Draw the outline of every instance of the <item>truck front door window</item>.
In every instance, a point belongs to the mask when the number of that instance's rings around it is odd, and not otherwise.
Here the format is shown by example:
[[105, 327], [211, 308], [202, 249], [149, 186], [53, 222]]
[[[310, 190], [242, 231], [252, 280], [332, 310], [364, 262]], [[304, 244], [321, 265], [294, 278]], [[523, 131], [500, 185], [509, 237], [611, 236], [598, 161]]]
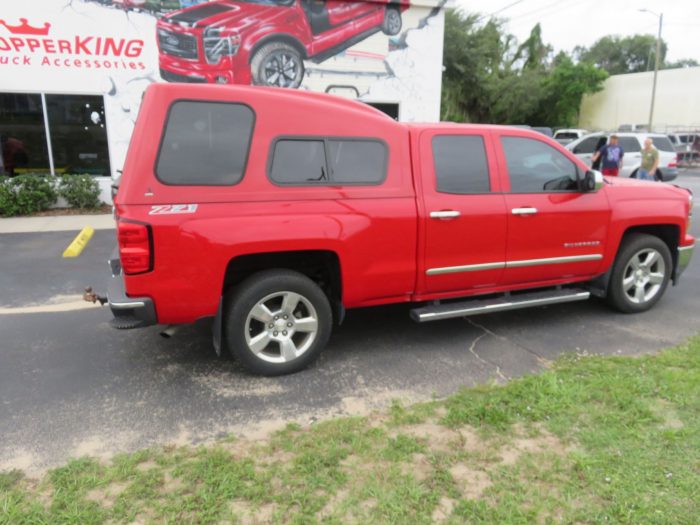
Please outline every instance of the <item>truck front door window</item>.
[[561, 153], [549, 145], [534, 139], [515, 137], [502, 137], [501, 139], [511, 185], [511, 193], [532, 193], [556, 191], [578, 191], [577, 169], [574, 163]]

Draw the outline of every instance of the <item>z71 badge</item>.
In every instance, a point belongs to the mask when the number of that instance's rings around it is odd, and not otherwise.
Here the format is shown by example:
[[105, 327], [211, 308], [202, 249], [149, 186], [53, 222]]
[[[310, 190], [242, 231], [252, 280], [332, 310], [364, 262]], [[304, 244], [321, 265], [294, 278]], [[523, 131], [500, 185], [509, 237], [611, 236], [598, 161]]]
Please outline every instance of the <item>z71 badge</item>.
[[171, 205], [156, 205], [152, 206], [149, 215], [176, 214], [191, 214], [196, 212], [198, 205], [196, 204], [173, 204]]

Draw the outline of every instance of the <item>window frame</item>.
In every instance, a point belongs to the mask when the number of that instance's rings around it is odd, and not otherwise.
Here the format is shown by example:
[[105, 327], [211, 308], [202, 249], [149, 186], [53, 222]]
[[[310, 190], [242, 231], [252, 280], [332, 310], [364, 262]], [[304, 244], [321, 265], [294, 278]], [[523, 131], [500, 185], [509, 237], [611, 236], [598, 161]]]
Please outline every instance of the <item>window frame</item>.
[[[558, 194], [575, 194], [586, 193], [582, 187], [583, 179], [579, 165], [566, 155], [550, 144], [538, 138], [528, 136], [501, 134], [498, 137], [498, 142], [501, 150], [503, 162], [503, 173], [507, 178], [509, 190], [503, 194], [521, 195]], [[514, 191], [510, 172], [508, 166], [506, 151], [502, 139], [505, 138], [511, 138], [531, 140], [545, 145], [558, 152], [572, 164], [575, 169], [576, 181], [577, 189], [567, 190], [551, 190], [531, 191]]]
[[[493, 189], [492, 171], [491, 167], [487, 142], [489, 136], [485, 133], [435, 133], [430, 138], [430, 150], [432, 158], [432, 168], [434, 176], [434, 191], [439, 194], [452, 195], [489, 195], [497, 193]], [[441, 137], [479, 137], [482, 141], [485, 162], [487, 174], [488, 191], [472, 192], [463, 193], [440, 191], [438, 185], [438, 172], [436, 164], [436, 159], [434, 147], [434, 140]]]
[[[253, 107], [246, 103], [233, 101], [191, 99], [177, 99], [172, 101], [169, 106], [165, 117], [160, 140], [153, 167], [153, 173], [157, 181], [165, 186], [182, 187], [217, 187], [226, 188], [233, 187], [243, 182], [246, 175], [256, 124], [257, 116]], [[163, 150], [165, 138], [173, 109], [175, 105], [184, 102], [207, 104], [235, 105], [245, 107], [251, 111], [252, 118], [248, 140], [248, 145], [241, 171], [241, 176], [237, 181], [230, 184], [210, 183], [186, 184], [180, 183], [167, 182], [161, 178], [158, 172], [158, 166]]]
[[[267, 179], [274, 185], [280, 187], [302, 187], [306, 188], [321, 187], [370, 187], [383, 185], [386, 181], [388, 177], [388, 173], [390, 150], [388, 143], [383, 139], [376, 137], [346, 136], [304, 135], [280, 135], [273, 138], [270, 143], [266, 171]], [[330, 168], [330, 147], [328, 143], [332, 141], [359, 142], [374, 142], [382, 145], [385, 153], [382, 169], [382, 178], [376, 182], [335, 182], [332, 178], [332, 171]], [[301, 142], [306, 141], [319, 142], [323, 142], [324, 148], [325, 165], [327, 176], [327, 181], [311, 183], [307, 181], [295, 182], [283, 182], [276, 180], [272, 177], [272, 168], [277, 144], [282, 141], [296, 141]]]

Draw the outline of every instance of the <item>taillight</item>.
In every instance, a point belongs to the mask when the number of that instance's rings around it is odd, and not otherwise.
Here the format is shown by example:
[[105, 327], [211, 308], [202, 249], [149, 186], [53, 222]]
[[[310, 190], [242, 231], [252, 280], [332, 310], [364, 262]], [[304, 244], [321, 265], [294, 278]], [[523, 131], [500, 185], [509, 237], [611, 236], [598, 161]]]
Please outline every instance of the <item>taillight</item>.
[[147, 272], [152, 270], [152, 260], [151, 237], [150, 228], [145, 224], [121, 221], [117, 221], [117, 233], [120, 257], [122, 268], [125, 274], [129, 275]]
[[680, 155], [677, 153], [674, 161], [669, 163], [668, 166], [670, 168], [675, 168], [677, 167], [680, 160]]

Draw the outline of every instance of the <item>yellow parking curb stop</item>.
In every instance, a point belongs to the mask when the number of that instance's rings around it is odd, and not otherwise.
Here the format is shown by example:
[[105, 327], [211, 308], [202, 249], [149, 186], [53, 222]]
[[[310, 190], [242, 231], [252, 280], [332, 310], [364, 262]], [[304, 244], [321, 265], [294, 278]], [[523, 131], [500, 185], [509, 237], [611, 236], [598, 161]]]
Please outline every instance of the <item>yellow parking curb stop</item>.
[[79, 256], [88, 243], [94, 234], [94, 230], [91, 226], [87, 226], [81, 230], [81, 231], [66, 249], [63, 253], [63, 258], [75, 257]]

